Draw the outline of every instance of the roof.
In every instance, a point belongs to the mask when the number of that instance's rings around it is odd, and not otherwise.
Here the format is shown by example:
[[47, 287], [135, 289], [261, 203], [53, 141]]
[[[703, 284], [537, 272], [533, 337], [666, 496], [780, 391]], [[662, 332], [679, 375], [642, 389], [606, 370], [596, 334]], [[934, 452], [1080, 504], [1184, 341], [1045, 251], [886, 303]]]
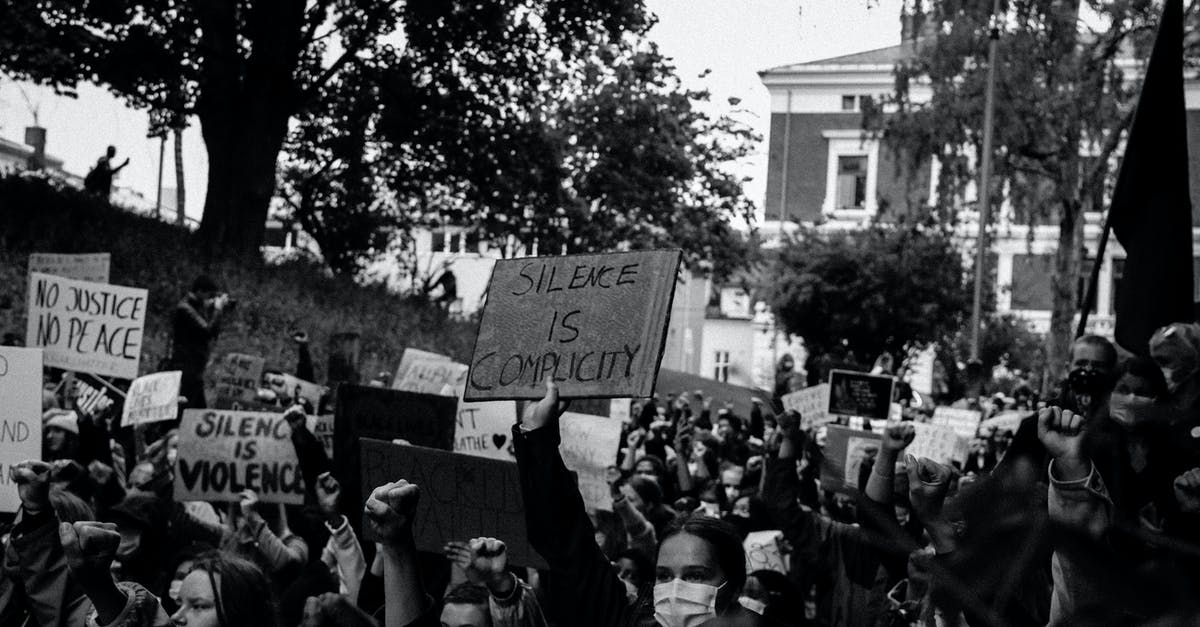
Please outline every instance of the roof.
[[851, 66], [864, 65], [892, 65], [909, 57], [914, 52], [912, 44], [905, 45], [904, 43], [845, 55], [774, 67], [760, 72], [760, 74], [783, 73], [798, 71], [814, 66], [839, 65]]

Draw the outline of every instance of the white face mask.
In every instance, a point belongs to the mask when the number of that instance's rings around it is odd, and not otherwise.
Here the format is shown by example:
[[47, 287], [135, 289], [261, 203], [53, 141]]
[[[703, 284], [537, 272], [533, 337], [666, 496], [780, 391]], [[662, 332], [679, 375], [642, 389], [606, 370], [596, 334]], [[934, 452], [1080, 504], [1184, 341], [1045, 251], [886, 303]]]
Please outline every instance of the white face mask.
[[715, 605], [720, 587], [703, 584], [685, 582], [679, 578], [668, 582], [656, 584], [653, 590], [656, 621], [664, 627], [696, 627], [717, 616]]
[[1109, 415], [1112, 420], [1126, 427], [1132, 426], [1145, 416], [1144, 412], [1152, 406], [1154, 402], [1153, 398], [1130, 394], [1120, 394], [1115, 392], [1110, 396], [1109, 409]]
[[766, 608], [766, 602], [761, 600], [751, 598], [747, 596], [741, 596], [739, 599], [739, 604], [746, 609], [759, 615], [763, 615]]

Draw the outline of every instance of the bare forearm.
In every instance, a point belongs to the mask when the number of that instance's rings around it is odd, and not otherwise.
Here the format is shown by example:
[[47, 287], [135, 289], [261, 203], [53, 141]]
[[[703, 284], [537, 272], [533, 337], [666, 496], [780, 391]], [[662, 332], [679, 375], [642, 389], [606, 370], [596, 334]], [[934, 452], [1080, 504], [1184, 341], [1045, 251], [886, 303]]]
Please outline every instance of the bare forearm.
[[878, 454], [867, 483], [865, 493], [870, 500], [885, 505], [892, 503], [893, 499], [893, 486], [894, 472], [897, 452], [889, 449], [881, 449]]
[[384, 570], [386, 627], [404, 627], [419, 618], [425, 610], [425, 593], [416, 562], [417, 550], [411, 539], [392, 545], [384, 545], [382, 553]]

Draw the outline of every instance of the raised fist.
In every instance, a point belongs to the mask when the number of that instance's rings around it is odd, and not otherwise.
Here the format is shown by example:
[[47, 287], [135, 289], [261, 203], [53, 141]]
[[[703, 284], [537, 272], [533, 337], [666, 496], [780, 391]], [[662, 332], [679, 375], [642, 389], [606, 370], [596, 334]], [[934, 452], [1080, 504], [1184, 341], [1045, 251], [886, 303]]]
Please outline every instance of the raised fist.
[[121, 537], [115, 524], [90, 521], [72, 523], [59, 523], [59, 536], [69, 568], [74, 576], [82, 582], [92, 582], [111, 578], [110, 569], [120, 543]]
[[447, 558], [464, 569], [469, 583], [486, 585], [492, 589], [508, 578], [507, 569], [507, 553], [505, 543], [494, 538], [481, 538], [473, 539], [466, 543], [458, 542], [450, 542], [444, 547]]
[[890, 423], [883, 429], [881, 446], [885, 450], [889, 450], [897, 453], [901, 451], [911, 444], [915, 437], [915, 429], [910, 422], [899, 422], [895, 423]]
[[1181, 511], [1188, 513], [1200, 513], [1200, 468], [1193, 468], [1176, 478], [1173, 483], [1174, 494]]
[[1038, 435], [1043, 445], [1052, 457], [1078, 460], [1082, 458], [1082, 451], [1083, 429], [1085, 422], [1084, 416], [1058, 407], [1047, 407], [1038, 411]]
[[396, 544], [411, 538], [411, 529], [420, 495], [419, 487], [403, 479], [374, 488], [367, 500], [364, 508], [368, 523], [377, 536], [381, 538], [385, 544]]
[[48, 507], [49, 477], [52, 465], [43, 461], [33, 460], [26, 460], [10, 467], [9, 476], [10, 480], [17, 485], [19, 497], [24, 508], [28, 511], [39, 511]]
[[327, 515], [331, 515], [338, 512], [338, 500], [340, 496], [340, 483], [328, 471], [318, 476], [315, 489], [319, 506], [322, 512]]
[[908, 454], [906, 461], [909, 486], [909, 499], [915, 512], [925, 522], [940, 516], [945, 499], [952, 485], [955, 475], [954, 468], [926, 458], [918, 459]]

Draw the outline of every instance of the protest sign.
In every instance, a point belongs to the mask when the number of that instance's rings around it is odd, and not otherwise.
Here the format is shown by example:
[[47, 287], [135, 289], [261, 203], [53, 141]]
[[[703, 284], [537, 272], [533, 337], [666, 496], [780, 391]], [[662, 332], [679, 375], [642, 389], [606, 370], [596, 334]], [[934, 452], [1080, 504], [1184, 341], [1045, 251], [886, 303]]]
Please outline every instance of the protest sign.
[[830, 396], [829, 413], [838, 415], [857, 416], [869, 419], [888, 419], [890, 412], [895, 378], [888, 376], [871, 375], [866, 373], [838, 370], [833, 370], [830, 374]]
[[606, 469], [616, 463], [616, 457], [621, 438], [622, 423], [614, 419], [566, 412], [560, 417], [559, 426], [561, 440], [560, 451], [566, 467], [577, 474], [580, 492], [586, 507], [591, 511], [598, 509], [612, 511], [611, 495], [606, 478]]
[[453, 396], [458, 396], [464, 388], [468, 369], [466, 365], [453, 362], [449, 357], [415, 349], [407, 348], [404, 353], [392, 384], [393, 389], [430, 394], [440, 394], [448, 386], [454, 390]]
[[336, 434], [333, 460], [335, 476], [342, 485], [343, 498], [348, 502], [361, 503], [366, 495], [361, 492], [359, 438], [372, 438], [386, 441], [403, 440], [413, 445], [452, 451], [455, 438], [457, 399], [446, 396], [423, 394], [376, 387], [342, 384], [337, 389], [334, 428]]
[[473, 403], [464, 401], [459, 403], [458, 410], [454, 451], [459, 453], [509, 461], [516, 461], [512, 453], [511, 431], [517, 420], [517, 409], [515, 401], [494, 401]]
[[[360, 481], [367, 495], [373, 488], [402, 478], [419, 487], [420, 496], [412, 526], [414, 539], [418, 550], [441, 553], [448, 541], [462, 541], [481, 536], [502, 538], [506, 544], [510, 564], [546, 568], [546, 563], [532, 548], [527, 538], [525, 517], [517, 465], [512, 463], [420, 447], [408, 446], [364, 438], [361, 442], [362, 460]], [[364, 525], [366, 540], [379, 541], [370, 531], [370, 525]]]
[[72, 373], [75, 398], [75, 405], [78, 410], [86, 414], [95, 415], [106, 410], [113, 405], [115, 401], [109, 394], [109, 389], [100, 382], [89, 382], [84, 380], [85, 373]]
[[881, 438], [879, 434], [856, 430], [836, 425], [830, 424], [826, 426], [826, 439], [825, 454], [821, 468], [821, 485], [823, 489], [853, 494], [858, 492], [859, 484], [865, 485], [869, 464], [864, 467], [864, 462], [869, 460], [873, 461], [879, 449]]
[[325, 387], [299, 378], [291, 374], [272, 372], [264, 376], [268, 388], [275, 392], [278, 399], [286, 406], [303, 399], [309, 402], [314, 411], [318, 410], [322, 396], [327, 391]]
[[481, 319], [465, 392], [465, 400], [536, 399], [544, 396], [544, 380], [549, 375], [556, 381], [563, 398], [650, 397], [663, 351], [681, 253], [673, 250], [499, 260], [495, 265]]
[[261, 357], [236, 353], [230, 353], [223, 358], [216, 369], [217, 383], [215, 393], [216, 399], [213, 405], [217, 408], [229, 409], [233, 408], [240, 409], [253, 406], [257, 401], [257, 393], [261, 383], [265, 360]]
[[322, 415], [320, 416], [310, 415], [306, 417], [306, 425], [308, 429], [317, 439], [321, 443], [327, 457], [331, 460], [334, 458], [334, 445], [335, 423], [333, 415]]
[[830, 398], [830, 386], [827, 382], [816, 386], [804, 389], [784, 395], [781, 399], [785, 410], [792, 410], [798, 412], [801, 417], [801, 428], [805, 429], [826, 424], [835, 420], [837, 416], [833, 416], [828, 413]]
[[613, 419], [623, 422], [630, 422], [632, 418], [631, 414], [633, 401], [632, 399], [620, 398], [615, 398], [610, 401], [609, 411], [608, 416]]
[[958, 409], [947, 407], [937, 407], [934, 412], [931, 424], [950, 427], [957, 434], [968, 439], [974, 437], [979, 426], [982, 415], [980, 411], [967, 409]]
[[137, 378], [147, 306], [147, 290], [80, 281], [39, 273], [32, 273], [29, 284], [26, 344], [31, 347], [42, 347], [45, 366], [128, 379]]
[[29, 259], [29, 273], [41, 273], [74, 280], [105, 284], [109, 283], [111, 258], [111, 253], [69, 254], [47, 253], [31, 253]]
[[936, 346], [931, 345], [910, 358], [908, 370], [906, 374], [906, 380], [914, 391], [927, 395], [932, 395], [934, 384], [934, 375], [936, 355]]
[[[772, 393], [757, 388], [740, 386], [721, 382], [696, 375], [663, 368], [660, 372], [654, 392], [665, 401], [669, 395], [685, 395], [695, 412], [700, 410], [700, 401], [693, 395], [697, 390], [711, 403], [710, 407], [714, 415], [721, 409], [729, 407], [734, 414], [746, 418], [750, 416], [754, 397], [769, 403], [772, 397]], [[773, 405], [774, 411], [779, 411], [781, 407]]]
[[780, 548], [780, 543], [783, 537], [782, 531], [777, 530], [751, 532], [747, 535], [743, 543], [746, 559], [746, 572], [750, 573], [760, 570], [772, 570], [784, 574], [788, 572]]
[[924, 457], [940, 463], [948, 464], [953, 461], [964, 463], [968, 452], [967, 439], [957, 434], [953, 428], [947, 426], [924, 423], [912, 422], [916, 436], [905, 452], [919, 458]]
[[125, 427], [134, 425], [174, 419], [178, 413], [178, 402], [181, 380], [181, 371], [166, 371], [143, 376], [133, 381], [128, 390], [122, 413], [121, 426]]
[[3, 401], [3, 412], [0, 416], [0, 485], [5, 486], [0, 492], [0, 512], [17, 512], [20, 505], [16, 485], [10, 481], [9, 471], [12, 466], [25, 460], [42, 458], [42, 350], [34, 348], [0, 347], [0, 397]]
[[1015, 434], [1023, 420], [1034, 413], [1030, 411], [1007, 411], [996, 415], [985, 420], [980, 423], [980, 431], [994, 431], [1001, 433], [1008, 431]]
[[174, 495], [179, 501], [194, 500], [226, 502], [238, 502], [243, 490], [254, 490], [261, 501], [269, 503], [302, 504], [305, 493], [302, 476], [291, 439], [291, 430], [282, 414], [225, 410], [188, 409], [184, 411], [179, 431], [178, 461], [175, 474]]

